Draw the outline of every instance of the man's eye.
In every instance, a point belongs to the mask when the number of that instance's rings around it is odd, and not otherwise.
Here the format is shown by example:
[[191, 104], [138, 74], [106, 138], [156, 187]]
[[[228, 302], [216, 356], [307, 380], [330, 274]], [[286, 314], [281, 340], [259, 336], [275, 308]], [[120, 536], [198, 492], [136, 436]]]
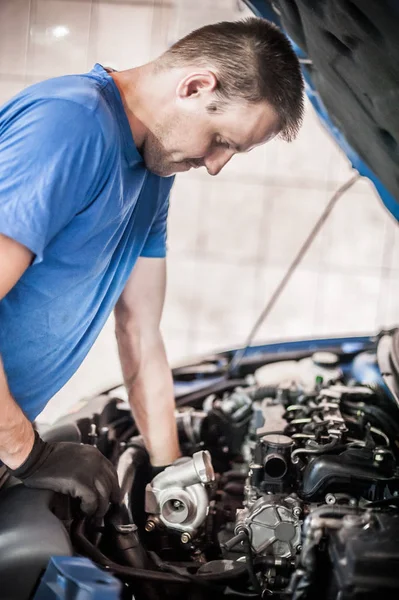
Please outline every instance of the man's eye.
[[223, 140], [219, 138], [218, 142], [217, 140], [218, 145], [228, 148], [230, 148], [230, 144], [226, 141]]

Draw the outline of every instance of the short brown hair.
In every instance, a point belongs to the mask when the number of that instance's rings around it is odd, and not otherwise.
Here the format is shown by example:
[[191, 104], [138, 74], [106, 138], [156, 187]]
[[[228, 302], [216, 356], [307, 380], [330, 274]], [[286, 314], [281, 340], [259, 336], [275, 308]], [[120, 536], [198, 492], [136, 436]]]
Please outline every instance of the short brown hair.
[[245, 100], [252, 103], [267, 101], [277, 113], [280, 123], [280, 137], [289, 142], [296, 137], [302, 123], [304, 107], [303, 96], [303, 82], [299, 62], [287, 37], [273, 24], [267, 20], [253, 17], [244, 20], [232, 22], [222, 22], [205, 26], [192, 32], [178, 41], [158, 59], [159, 66], [169, 68], [191, 65], [206, 68], [213, 68], [218, 79], [217, 95], [220, 103], [233, 99]]

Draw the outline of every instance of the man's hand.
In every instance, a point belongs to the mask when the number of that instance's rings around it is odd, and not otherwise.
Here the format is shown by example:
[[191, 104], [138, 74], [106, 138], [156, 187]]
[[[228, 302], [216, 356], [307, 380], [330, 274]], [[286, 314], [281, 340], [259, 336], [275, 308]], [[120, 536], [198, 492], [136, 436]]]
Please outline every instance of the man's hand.
[[35, 432], [35, 439], [32, 450], [26, 460], [18, 469], [10, 470], [11, 474], [22, 480], [25, 485], [32, 488], [48, 489], [81, 499], [81, 509], [85, 514], [102, 518], [108, 510], [109, 502], [118, 503], [120, 499], [120, 492], [116, 472], [112, 465], [95, 447], [69, 442], [57, 442], [49, 443], [42, 441], [37, 432]]

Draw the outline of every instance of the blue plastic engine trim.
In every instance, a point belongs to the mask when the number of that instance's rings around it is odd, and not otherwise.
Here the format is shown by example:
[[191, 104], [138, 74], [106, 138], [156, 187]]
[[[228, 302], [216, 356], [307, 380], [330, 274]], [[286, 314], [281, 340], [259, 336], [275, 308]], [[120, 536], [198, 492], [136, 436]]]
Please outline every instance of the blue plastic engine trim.
[[354, 380], [363, 385], [377, 385], [385, 389], [389, 395], [389, 391], [385, 384], [378, 365], [377, 354], [373, 352], [364, 352], [357, 355], [352, 362], [351, 369], [351, 374]]
[[[368, 345], [373, 342], [374, 337], [352, 337], [348, 338], [317, 339], [313, 340], [301, 340], [295, 341], [274, 343], [261, 346], [252, 346], [247, 349], [244, 355], [246, 357], [264, 353], [273, 353], [282, 354], [295, 351], [308, 351], [312, 353], [322, 350], [331, 348], [332, 346], [339, 347], [341, 352], [345, 354], [350, 354], [361, 351]], [[232, 351], [234, 355], [239, 349]]]
[[[339, 348], [340, 352], [344, 354], [353, 354], [362, 352], [364, 350], [369, 350], [370, 346], [376, 344], [376, 340], [375, 336], [351, 336], [351, 337], [284, 341], [251, 346], [245, 351], [245, 357], [270, 353], [283, 355], [297, 351], [308, 351], [311, 353], [326, 349]], [[178, 381], [174, 383], [174, 388], [176, 397], [206, 388], [223, 380], [224, 376], [217, 376], [185, 381]], [[231, 359], [241, 348], [231, 348], [212, 353], [212, 357], [219, 356], [227, 356]], [[199, 357], [199, 362], [207, 356]]]
[[[358, 336], [354, 337], [298, 340], [278, 342], [249, 347], [244, 355], [247, 357], [255, 354], [268, 353], [281, 353], [297, 351], [305, 351], [314, 352], [335, 346], [339, 346], [343, 353], [354, 353], [362, 350], [364, 346], [373, 342], [374, 336]], [[240, 349], [237, 349], [232, 352], [234, 353]]]
[[[306, 65], [303, 65], [302, 70], [305, 82], [305, 90], [309, 99], [316, 111], [322, 123], [335, 140], [346, 155], [354, 168], [363, 176], [368, 178], [374, 185], [376, 190], [385, 206], [395, 219], [399, 221], [399, 199], [397, 200], [392, 196], [373, 172], [350, 145], [342, 133], [333, 123], [309, 75], [306, 71]], [[278, 26], [286, 33], [282, 27], [278, 16], [268, 4], [266, 0], [244, 0], [247, 5], [253, 12], [256, 16], [265, 18], [273, 22]], [[306, 54], [289, 38], [298, 57], [303, 59], [307, 58]]]
[[98, 568], [91, 560], [81, 557], [62, 557], [59, 556], [51, 558], [37, 590], [32, 600], [119, 600], [121, 592], [122, 583], [114, 577]]

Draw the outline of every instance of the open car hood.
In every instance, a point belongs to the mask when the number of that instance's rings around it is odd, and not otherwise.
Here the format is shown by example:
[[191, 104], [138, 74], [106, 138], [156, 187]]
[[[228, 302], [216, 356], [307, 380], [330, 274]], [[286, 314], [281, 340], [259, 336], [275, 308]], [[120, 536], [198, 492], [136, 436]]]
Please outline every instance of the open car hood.
[[258, 15], [274, 22], [288, 35], [301, 62], [308, 96], [324, 124], [342, 148], [354, 167], [362, 175], [372, 180], [385, 205], [398, 221], [399, 219], [399, 3], [395, 0], [273, 0], [246, 0], [247, 5]]

